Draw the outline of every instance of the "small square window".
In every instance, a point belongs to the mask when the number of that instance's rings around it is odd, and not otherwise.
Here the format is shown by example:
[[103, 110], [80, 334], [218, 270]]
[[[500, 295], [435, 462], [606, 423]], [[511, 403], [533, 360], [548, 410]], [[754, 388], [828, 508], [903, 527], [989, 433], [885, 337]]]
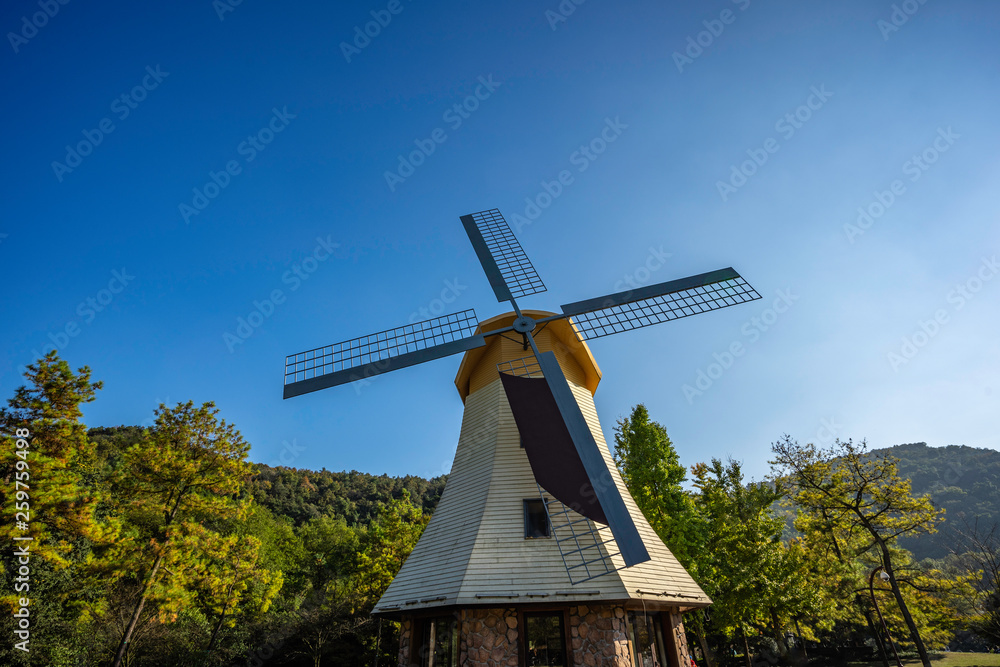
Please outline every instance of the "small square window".
[[540, 499], [523, 499], [524, 515], [524, 530], [525, 538], [538, 538], [550, 536], [549, 523], [543, 501]]

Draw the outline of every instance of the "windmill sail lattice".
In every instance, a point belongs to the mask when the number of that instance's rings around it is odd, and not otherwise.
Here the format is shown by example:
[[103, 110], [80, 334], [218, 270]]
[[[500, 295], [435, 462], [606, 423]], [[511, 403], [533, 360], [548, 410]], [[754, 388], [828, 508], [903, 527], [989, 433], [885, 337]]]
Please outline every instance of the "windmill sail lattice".
[[[526, 452], [536, 481], [557, 499], [590, 519], [609, 526], [626, 565], [630, 566], [649, 560], [649, 554], [616, 486], [609, 483], [609, 472], [592, 433], [553, 352], [545, 351], [529, 360], [500, 364], [501, 378], [512, 413], [520, 431]], [[538, 367], [540, 377], [517, 373], [518, 367], [527, 370]], [[504, 372], [505, 368], [511, 368], [512, 372]]]
[[602, 535], [594, 521], [577, 513], [556, 499], [546, 496], [539, 485], [539, 493], [543, 501], [550, 527], [571, 584], [575, 586], [620, 569], [614, 565], [614, 558], [621, 555], [614, 540]]
[[571, 317], [580, 336], [586, 340], [674, 320], [758, 299], [761, 297], [732, 267], [711, 272], [561, 306], [564, 315]]
[[[523, 413], [523, 405], [516, 408], [512, 405], [512, 410], [522, 436], [521, 440], [536, 480], [539, 496], [543, 501], [549, 526], [572, 585], [582, 583], [619, 569], [613, 562], [613, 558], [622, 555], [614, 539], [601, 533], [596, 522], [607, 525], [608, 521], [594, 494], [582, 465], [577, 465], [567, 448], [573, 445], [568, 439], [550, 436], [531, 422], [532, 415]], [[500, 363], [497, 367], [507, 391], [508, 376], [535, 380], [536, 391], [518, 395], [515, 389], [507, 393], [522, 398], [528, 403], [528, 411], [545, 403], [547, 397], [538, 395], [538, 391], [546, 389], [540, 364], [533, 356]], [[558, 425], [558, 421], [535, 409], [536, 418]]]
[[609, 466], [553, 351], [541, 352], [534, 338], [550, 323], [572, 324], [573, 343], [649, 326], [760, 299], [760, 295], [731, 267], [641, 288], [563, 305], [561, 314], [537, 313], [537, 319], [523, 314], [516, 299], [546, 291], [546, 287], [498, 209], [491, 209], [463, 216], [461, 221], [499, 302], [509, 301], [515, 312], [511, 323], [485, 332], [479, 325], [474, 311], [469, 310], [299, 353], [285, 358], [284, 398], [291, 397], [458, 353], [470, 354], [487, 345], [487, 338], [507, 334], [521, 335], [524, 350], [532, 355], [521, 362], [522, 370], [533, 364], [538, 372], [500, 371], [503, 389], [521, 434], [537, 485], [551, 496], [546, 507], [556, 531], [571, 531], [560, 544], [560, 554], [573, 584], [614, 570], [612, 561], [617, 559], [629, 568], [649, 560], [650, 555], [617, 485], [609, 483]]
[[475, 334], [478, 322], [474, 309], [460, 312], [352, 339], [286, 357], [284, 380], [284, 398], [291, 397], [365, 378], [412, 365], [466, 351], [485, 344], [483, 337]]
[[508, 301], [516, 297], [521, 297], [546, 291], [545, 287], [499, 210], [493, 209], [460, 217], [462, 222], [499, 302]]

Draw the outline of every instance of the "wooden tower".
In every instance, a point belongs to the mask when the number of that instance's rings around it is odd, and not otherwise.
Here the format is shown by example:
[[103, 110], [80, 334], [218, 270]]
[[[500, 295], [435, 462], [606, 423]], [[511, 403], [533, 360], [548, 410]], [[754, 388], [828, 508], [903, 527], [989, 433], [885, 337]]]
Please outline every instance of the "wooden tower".
[[689, 659], [680, 612], [709, 605], [710, 601], [655, 534], [629, 495], [605, 444], [593, 400], [601, 373], [584, 341], [758, 300], [761, 296], [732, 267], [562, 305], [560, 313], [521, 310], [516, 300], [547, 291], [498, 209], [492, 209], [460, 217], [498, 302], [509, 302], [515, 311], [480, 323], [472, 309], [286, 356], [283, 395], [286, 399], [463, 352], [456, 385], [466, 407], [455, 459], [444, 494], [424, 534], [372, 613], [402, 621], [399, 667], [441, 667], [688, 667]]
[[[498, 364], [528, 355], [519, 341], [495, 335], [486, 346], [465, 352], [455, 383], [466, 406], [455, 458], [441, 501], [418, 544], [374, 610], [374, 614], [402, 621], [399, 666], [490, 667], [522, 665], [646, 667], [690, 665], [680, 612], [709, 605], [710, 600], [658, 538], [629, 495], [606, 446], [592, 398], [602, 375], [587, 345], [581, 342], [568, 320], [556, 320], [534, 335], [539, 350], [554, 352], [591, 431], [600, 446], [610, 480], [620, 491], [651, 558], [628, 569], [615, 553], [610, 531], [572, 512], [554, 512], [547, 527], [545, 515], [537, 515], [540, 495], [499, 376]], [[562, 555], [577, 548], [585, 534], [577, 523], [576, 537], [558, 527], [568, 519], [585, 524], [599, 536], [582, 558]], [[480, 323], [479, 334], [510, 325], [517, 315], [511, 312]], [[551, 313], [524, 311], [529, 317], [544, 318]]]

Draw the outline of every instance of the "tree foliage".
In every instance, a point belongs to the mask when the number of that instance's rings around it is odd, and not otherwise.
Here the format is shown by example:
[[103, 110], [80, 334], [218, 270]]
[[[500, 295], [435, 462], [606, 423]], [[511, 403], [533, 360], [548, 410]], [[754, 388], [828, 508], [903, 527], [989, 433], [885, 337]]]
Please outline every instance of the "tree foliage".
[[[35, 624], [30, 654], [0, 646], [0, 663], [60, 667], [109, 666], [121, 648], [120, 662], [129, 666], [254, 664], [264, 660], [275, 667], [300, 664], [344, 665], [388, 661], [395, 650], [391, 624], [375, 624], [369, 616], [372, 606], [417, 541], [445, 481], [255, 466], [247, 461], [249, 445], [212, 404], [159, 406], [151, 429], [129, 426], [88, 429], [81, 423], [81, 405], [92, 400], [101, 383], [91, 381], [88, 368], [73, 372], [54, 353], [28, 368], [27, 382], [1, 412], [6, 490], [13, 488], [17, 429], [31, 429], [30, 479], [56, 481], [32, 497], [31, 533], [40, 546], [32, 552], [31, 613]], [[12, 591], [16, 565], [8, 553], [3, 556], [4, 592]], [[14, 498], [4, 495], [5, 536], [12, 537]], [[10, 634], [12, 618], [8, 612], [0, 623]]]
[[692, 468], [697, 494], [695, 501], [707, 522], [708, 530], [704, 559], [709, 562], [700, 568], [708, 591], [714, 602], [711, 614], [713, 625], [728, 637], [743, 639], [746, 660], [749, 664], [748, 635], [760, 633], [773, 636], [781, 655], [785, 655], [790, 651], [785, 642], [786, 627], [801, 617], [823, 618], [827, 604], [817, 582], [810, 577], [807, 554], [799, 544], [782, 542], [783, 520], [773, 512], [773, 504], [783, 496], [782, 488], [763, 482], [745, 482], [739, 462], [713, 459], [710, 464], [697, 464]]
[[[7, 637], [13, 637], [13, 621], [10, 611], [20, 598], [28, 599], [32, 626], [50, 628], [50, 633], [32, 636], [29, 654], [13, 649], [9, 641], [0, 650], [0, 659], [7, 658], [8, 664], [71, 665], [79, 652], [85, 650], [87, 637], [80, 627], [105, 605], [103, 574], [113, 567], [107, 555], [118, 535], [121, 524], [107, 514], [108, 491], [93, 484], [97, 466], [96, 452], [81, 421], [83, 404], [93, 401], [102, 383], [92, 382], [89, 368], [83, 367], [74, 372], [54, 351], [26, 368], [25, 383], [0, 411], [0, 469], [2, 473], [0, 538], [8, 545], [28, 546], [31, 581], [14, 581], [21, 566], [12, 548], [5, 548], [0, 563], [5, 611], [0, 624]], [[14, 537], [31, 537], [31, 542], [15, 542]], [[18, 448], [18, 439], [29, 446]]]
[[615, 441], [614, 460], [631, 495], [653, 528], [672, 552], [685, 567], [692, 569], [697, 567], [697, 555], [703, 549], [704, 537], [702, 523], [696, 514], [691, 495], [684, 491], [682, 484], [686, 479], [686, 468], [680, 464], [678, 455], [663, 426], [651, 420], [645, 406], [640, 404], [634, 407], [629, 417], [620, 419], [615, 427]]
[[996, 523], [985, 525], [973, 521], [966, 522], [958, 532], [961, 539], [955, 550], [964, 553], [965, 566], [975, 585], [973, 596], [975, 606], [972, 627], [992, 647], [1000, 646], [1000, 526]]
[[900, 538], [900, 544], [910, 550], [918, 561], [927, 558], [941, 559], [952, 553], [956, 543], [962, 541], [966, 524], [972, 525], [977, 522], [986, 527], [1000, 519], [1000, 451], [962, 446], [929, 447], [924, 443], [913, 443], [890, 447], [879, 451], [898, 460], [898, 469], [900, 476], [911, 481], [913, 493], [917, 495], [928, 495], [935, 507], [946, 510], [947, 521], [934, 533]]
[[850, 537], [860, 535], [863, 541], [858, 554], [872, 554], [888, 574], [891, 590], [912, 640], [925, 667], [930, 667], [930, 660], [916, 620], [900, 589], [900, 580], [897, 574], [899, 560], [893, 558], [893, 548], [898, 537], [934, 532], [944, 513], [935, 507], [927, 496], [914, 496], [911, 492], [911, 482], [898, 474], [897, 461], [888, 455], [870, 455], [864, 442], [856, 445], [851, 441], [838, 441], [825, 451], [812, 444], [801, 445], [787, 436], [772, 446], [776, 469], [795, 486], [794, 502], [805, 512], [820, 515], [833, 526], [841, 528]]
[[[81, 410], [101, 389], [86, 367], [74, 371], [54, 353], [27, 367], [26, 382], [0, 411], [3, 535], [7, 540], [18, 534], [11, 491], [18, 472], [17, 428], [31, 431], [30, 480], [32, 552], [31, 609], [34, 628], [30, 655], [0, 645], [0, 663], [54, 667], [108, 666], [118, 652], [127, 667], [220, 666], [265, 663], [274, 667], [391, 664], [396, 654], [393, 623], [373, 620], [369, 613], [416, 544], [443, 491], [445, 478], [393, 477], [250, 464], [248, 443], [212, 404], [160, 406], [151, 427], [126, 426], [86, 429]], [[743, 654], [743, 662], [791, 660], [804, 638], [838, 647], [878, 637], [867, 592], [868, 577], [874, 566], [891, 564], [892, 580], [875, 591], [893, 638], [909, 635], [911, 624], [928, 645], [941, 645], [962, 628], [965, 617], [976, 617], [975, 629], [988, 638], [998, 624], [996, 535], [976, 532], [964, 555], [940, 562], [918, 561], [904, 548], [932, 534], [942, 514], [925, 496], [914, 493], [901, 471], [905, 465], [939, 497], [959, 501], [971, 517], [990, 516], [990, 477], [965, 467], [969, 452], [942, 477], [940, 459], [912, 444], [916, 462], [902, 462], [848, 443], [823, 451], [785, 439], [776, 449], [774, 476], [768, 483], [745, 480], [740, 462], [714, 460], [685, 467], [665, 430], [640, 404], [616, 425], [614, 458], [633, 497], [658, 534], [714, 601], [710, 609], [689, 614], [686, 622], [705, 654]], [[0, 557], [5, 603], [12, 606], [15, 561], [8, 552]], [[974, 505], [967, 482], [983, 488], [984, 504]], [[5, 613], [0, 628], [11, 636], [12, 617]], [[977, 572], [975, 589], [963, 566]]]
[[[81, 405], [93, 401], [102, 384], [90, 381], [90, 368], [82, 367], [74, 374], [67, 363], [52, 352], [36, 363], [28, 366], [25, 375], [29, 383], [18, 388], [6, 407], [0, 410], [0, 432], [2, 436], [2, 466], [5, 483], [2, 491], [4, 520], [0, 526], [0, 536], [8, 543], [19, 532], [15, 520], [15, 504], [7, 495], [14, 486], [15, 472], [21, 472], [27, 486], [31, 509], [30, 528], [33, 539], [33, 556], [47, 561], [56, 568], [70, 567], [73, 560], [85, 559], [90, 555], [81, 552], [79, 541], [86, 541], [88, 548], [111, 544], [116, 538], [117, 526], [113, 521], [101, 520], [98, 514], [103, 495], [86, 483], [95, 465], [95, 451], [80, 420], [82, 416]], [[16, 430], [27, 428], [30, 432], [26, 471], [17, 470]]]

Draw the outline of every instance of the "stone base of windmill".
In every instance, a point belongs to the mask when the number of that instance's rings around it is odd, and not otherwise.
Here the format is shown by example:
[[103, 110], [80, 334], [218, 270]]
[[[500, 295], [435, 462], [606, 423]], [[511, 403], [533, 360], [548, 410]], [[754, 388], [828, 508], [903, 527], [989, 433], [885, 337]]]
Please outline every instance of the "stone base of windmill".
[[646, 613], [612, 604], [580, 605], [555, 609], [502, 607], [465, 609], [431, 617], [404, 616], [401, 623], [399, 667], [422, 667], [432, 664], [436, 667], [511, 667], [549, 664], [555, 658], [568, 667], [688, 667], [689, 655], [680, 614], [672, 611]]

